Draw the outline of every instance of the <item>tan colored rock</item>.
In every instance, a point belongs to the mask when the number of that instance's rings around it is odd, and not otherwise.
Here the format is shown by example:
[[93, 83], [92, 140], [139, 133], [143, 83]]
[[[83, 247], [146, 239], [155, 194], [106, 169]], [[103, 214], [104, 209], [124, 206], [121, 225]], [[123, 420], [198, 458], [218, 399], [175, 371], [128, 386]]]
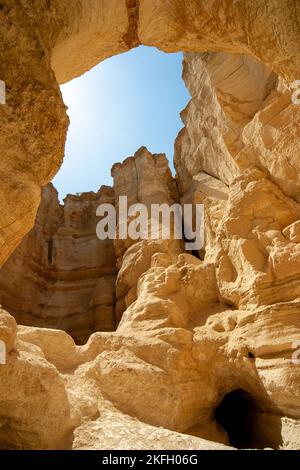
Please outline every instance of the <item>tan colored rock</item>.
[[126, 311], [118, 328], [118, 332], [138, 329], [142, 331], [164, 328], [189, 328], [191, 324], [201, 322], [201, 314], [205, 316], [205, 310], [209, 310], [212, 306], [219, 303], [214, 267], [203, 263], [195, 257], [187, 254], [179, 255], [174, 265], [170, 259], [168, 268], [160, 266], [157, 259], [160, 254], [154, 258], [154, 267], [147, 271], [141, 278], [138, 285], [138, 297], [136, 302]]
[[[299, 449], [300, 391], [298, 362], [293, 359], [300, 339], [299, 306], [300, 290], [299, 207], [299, 107], [292, 103], [291, 81], [299, 78], [299, 3], [285, 0], [229, 2], [186, 0], [82, 0], [39, 2], [33, 10], [31, 1], [7, 2], [0, 11], [1, 77], [8, 87], [7, 105], [0, 107], [2, 151], [0, 197], [0, 263], [6, 260], [33, 225], [40, 198], [40, 188], [49, 182], [61, 164], [67, 121], [57, 81], [64, 82], [81, 74], [102, 60], [141, 44], [155, 46], [168, 52], [185, 51], [184, 78], [193, 98], [182, 116], [185, 126], [178, 137], [175, 148], [176, 183], [172, 177], [165, 157], [140, 149], [134, 156], [113, 167], [114, 191], [105, 187], [99, 193], [68, 197], [62, 209], [51, 187], [45, 189], [36, 225], [0, 273], [3, 307], [28, 326], [18, 326], [8, 314], [0, 312], [0, 337], [8, 344], [7, 364], [0, 364], [0, 447], [24, 449], [164, 448], [219, 449], [226, 443], [241, 448]], [[177, 240], [145, 241], [131, 239], [101, 242], [95, 238], [95, 205], [116, 199], [127, 194], [130, 203], [204, 203], [206, 246], [195, 256], [185, 253]], [[81, 343], [95, 330], [111, 328], [115, 315], [120, 322], [116, 332], [94, 332], [84, 346], [77, 346], [68, 334], [53, 327], [66, 329]]]
[[62, 160], [68, 122], [60, 91], [50, 64], [50, 44], [37, 30], [44, 24], [45, 13], [44, 4], [37, 7], [32, 16], [32, 4], [28, 1], [20, 3], [7, 0], [1, 13], [0, 41], [1, 47], [1, 59], [0, 72], [1, 78], [6, 84], [6, 105], [0, 105], [0, 119], [1, 125], [0, 134], [1, 150], [0, 195], [1, 220], [0, 227], [0, 265], [4, 262], [14, 250], [34, 224], [37, 210], [40, 203], [41, 187], [51, 180], [60, 166]]
[[80, 2], [62, 0], [56, 1], [52, 7], [59, 19], [61, 14], [62, 25], [57, 20], [58, 33], [55, 40], [55, 47], [52, 53], [51, 61], [58, 83], [64, 83], [74, 78], [79, 76], [103, 60], [114, 55], [128, 50], [135, 45], [134, 40], [131, 36], [129, 17], [129, 12], [126, 5], [131, 3], [124, 0], [80, 0]]
[[[114, 180], [114, 185], [116, 208], [119, 209], [119, 198], [126, 194], [128, 207], [140, 203], [148, 208], [148, 239], [142, 239], [133, 240], [129, 236], [124, 240], [117, 237], [115, 244], [115, 251], [119, 270], [116, 283], [116, 295], [117, 299], [116, 314], [117, 320], [121, 320], [122, 312], [136, 300], [136, 289], [139, 278], [151, 267], [151, 257], [156, 253], [164, 253], [175, 256], [184, 250], [181, 240], [174, 240], [170, 232], [170, 240], [156, 239], [151, 240], [151, 205], [155, 204], [172, 206], [178, 199], [177, 184], [172, 176], [165, 154], [153, 155], [144, 147], [137, 151], [135, 155], [125, 160], [122, 164], [118, 163], [113, 166], [112, 173]], [[163, 230], [160, 224], [158, 230]]]
[[[161, 48], [167, 52], [184, 51], [210, 51], [221, 50], [228, 53], [245, 53], [274, 68], [276, 72], [288, 79], [293, 79], [299, 70], [299, 54], [295, 47], [299, 36], [298, 20], [295, 14], [299, 6], [290, 4], [287, 0], [274, 0], [267, 4], [261, 0], [249, 0], [236, 4], [229, 1], [221, 2], [210, 0], [200, 3], [196, 0], [154, 0], [150, 2], [146, 0], [139, 0], [139, 37], [142, 44], [154, 46]], [[275, 56], [280, 60], [275, 64]], [[276, 34], [274, 30], [274, 22], [276, 26]], [[290, 61], [285, 58], [294, 57]]]
[[125, 305], [127, 309], [136, 299], [136, 290], [137, 284], [142, 274], [143, 274], [150, 268], [152, 256], [157, 253], [165, 253], [172, 257], [181, 252], [181, 244], [176, 240], [171, 241], [167, 240], [166, 241], [158, 240], [152, 240], [148, 241], [142, 241], [135, 244], [127, 250], [123, 258], [122, 265], [117, 277], [116, 294], [119, 301], [125, 296]]
[[[296, 366], [292, 364], [293, 342], [298, 337], [300, 325], [297, 319], [298, 301], [261, 308], [252, 313], [239, 311], [227, 311], [209, 317], [205, 326], [196, 329], [195, 340], [196, 356], [200, 359], [205, 357], [214, 364], [214, 381], [222, 376], [220, 392], [222, 397], [225, 390], [243, 389], [247, 391], [254, 397], [260, 425], [265, 438], [271, 447], [284, 446], [288, 439], [284, 432], [290, 432], [282, 426], [283, 416], [291, 414], [298, 419], [299, 413], [299, 374]], [[283, 324], [290, 325], [283, 328]]]
[[1, 309], [0, 312], [0, 340], [4, 342], [6, 347], [6, 352], [9, 353], [14, 349], [15, 345], [16, 338], [17, 324], [14, 318], [6, 312], [5, 311]]
[[[2, 159], [0, 204], [2, 213], [0, 232], [1, 254], [0, 263], [4, 262], [20, 242], [22, 237], [32, 228], [40, 200], [40, 188], [48, 183], [61, 165], [67, 127], [67, 118], [55, 76], [60, 83], [78, 76], [106, 58], [141, 44], [157, 47], [169, 52], [218, 50], [226, 53], [247, 54], [265, 64], [289, 82], [298, 79], [300, 67], [298, 47], [299, 39], [298, 3], [291, 4], [289, 0], [273, 0], [267, 3], [262, 0], [247, 0], [237, 5], [210, 0], [200, 4], [197, 0], [152, 0], [91, 0], [57, 0], [36, 5], [33, 13], [31, 2], [27, 0], [20, 5], [8, 0], [1, 16], [1, 45], [2, 60], [1, 79], [6, 82], [8, 91], [7, 106], [0, 107], [1, 129], [0, 140], [5, 151]], [[11, 44], [16, 44], [12, 52]]]
[[245, 307], [252, 309], [259, 305], [267, 305], [284, 301], [291, 301], [299, 296], [299, 245], [286, 239], [282, 234], [283, 230], [299, 219], [299, 205], [284, 195], [281, 190], [260, 172], [246, 173], [230, 186], [229, 199], [223, 209], [223, 214], [217, 226], [213, 228], [211, 235], [206, 246], [206, 253], [212, 252], [217, 255], [218, 264], [217, 275], [218, 285], [224, 300], [238, 308]]
[[175, 147], [175, 165], [179, 175], [183, 193], [189, 189], [192, 178], [200, 172], [204, 172], [219, 179], [228, 185], [246, 169], [257, 167], [263, 169], [270, 177], [287, 195], [299, 200], [299, 173], [297, 156], [298, 140], [299, 107], [292, 104], [292, 90], [280, 80], [269, 68], [244, 55], [236, 55], [209, 52], [203, 54], [185, 53], [184, 70], [184, 78], [193, 98], [181, 115], [186, 126], [178, 136]]
[[1, 402], [0, 409], [1, 415], [0, 438], [0, 448], [25, 449], [38, 449], [56, 448], [67, 445], [68, 435], [75, 423], [70, 416], [70, 407], [63, 379], [55, 368], [44, 359], [30, 352], [19, 350], [15, 354], [10, 356], [7, 364], [0, 367], [0, 382]]
[[0, 271], [0, 302], [22, 325], [59, 328], [69, 332], [79, 343], [84, 343], [92, 332], [102, 330], [112, 331], [115, 327], [114, 305], [115, 301], [115, 261], [113, 240], [98, 240], [96, 233], [97, 218], [96, 209], [100, 203], [114, 203], [113, 189], [104, 187], [96, 194], [89, 193], [78, 196], [68, 196], [64, 202], [64, 207], [59, 204], [56, 190], [50, 185], [44, 189], [42, 202], [35, 226], [5, 265]]
[[[68, 370], [72, 369], [80, 363], [79, 354], [77, 350], [73, 339], [65, 332], [60, 330], [40, 329], [35, 327], [19, 326], [18, 329], [18, 340], [23, 342], [32, 344], [38, 347], [41, 351], [46, 360], [60, 370]], [[21, 347], [25, 347], [23, 343]]]
[[241, 53], [248, 54], [266, 64], [274, 67], [276, 72], [288, 79], [296, 79], [299, 68], [299, 57], [296, 45], [299, 40], [299, 25], [297, 17], [298, 4], [292, 6], [288, 0], [273, 0], [267, 5], [261, 0], [247, 0], [235, 6], [229, 2], [221, 3], [211, 0], [200, 3], [196, 0], [130, 0], [105, 0], [93, 1], [80, 0], [80, 2], [61, 0], [53, 2], [46, 12], [51, 18], [53, 50], [52, 55], [52, 64], [59, 81], [69, 80], [81, 74], [107, 57], [141, 44], [158, 47], [168, 52], [221, 50], [228, 53]]
[[206, 440], [192, 437], [147, 425], [126, 415], [107, 410], [104, 416], [95, 421], [83, 425], [75, 431], [74, 449], [79, 450], [92, 450], [100, 448], [104, 450], [156, 450], [159, 448], [161, 450], [234, 450], [231, 448], [221, 444], [210, 442]]

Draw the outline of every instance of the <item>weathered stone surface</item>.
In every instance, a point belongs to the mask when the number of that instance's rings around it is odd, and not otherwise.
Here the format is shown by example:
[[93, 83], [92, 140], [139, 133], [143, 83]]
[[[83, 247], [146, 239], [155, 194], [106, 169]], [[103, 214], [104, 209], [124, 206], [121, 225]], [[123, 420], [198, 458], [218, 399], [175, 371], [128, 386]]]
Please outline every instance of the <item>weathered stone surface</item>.
[[59, 88], [50, 65], [50, 43], [38, 33], [46, 13], [44, 0], [34, 7], [35, 14], [32, 16], [32, 2], [28, 0], [24, 2], [5, 1], [0, 13], [0, 53], [1, 57], [0, 70], [1, 79], [6, 83], [6, 105], [0, 105], [0, 133], [1, 151], [0, 196], [1, 219], [0, 224], [0, 265], [4, 262], [18, 245], [23, 237], [33, 226], [40, 201], [41, 187], [51, 180], [60, 166], [63, 155], [68, 121]]
[[[148, 270], [151, 264], [151, 257], [156, 253], [164, 253], [168, 255], [176, 255], [183, 251], [183, 245], [181, 240], [174, 240], [171, 232], [169, 239], [151, 239], [151, 204], [165, 204], [170, 206], [179, 200], [176, 182], [171, 173], [165, 154], [153, 155], [145, 148], [140, 148], [135, 155], [125, 160], [122, 164], [118, 163], [113, 166], [112, 175], [114, 179], [114, 188], [117, 211], [119, 207], [119, 198], [126, 195], [128, 207], [137, 204], [142, 204], [148, 208], [148, 239], [133, 239], [129, 236], [125, 239], [116, 238], [115, 249], [117, 265], [119, 269], [116, 285], [116, 295], [117, 299], [116, 310], [116, 318], [120, 321], [123, 311], [136, 300], [136, 289], [138, 281], [142, 274]], [[162, 228], [161, 223], [158, 228], [158, 233]]]
[[57, 0], [52, 7], [61, 23], [56, 21], [57, 29], [55, 36], [55, 46], [52, 53], [51, 62], [58, 82], [63, 83], [80, 75], [90, 69], [101, 61], [116, 54], [127, 51], [136, 44], [131, 36], [129, 12], [129, 4], [134, 2], [123, 0], [78, 0]]
[[59, 204], [56, 190], [50, 185], [43, 190], [42, 202], [35, 226], [25, 238], [12, 256], [0, 271], [0, 302], [17, 320], [19, 324], [63, 329], [73, 336], [80, 343], [85, 342], [93, 331], [112, 331], [115, 327], [114, 305], [115, 301], [115, 261], [113, 240], [100, 241], [96, 234], [96, 209], [100, 203], [114, 203], [114, 195], [111, 188], [102, 187], [97, 194], [89, 193], [78, 196], [68, 196], [64, 202], [64, 207]]
[[2, 265], [33, 225], [40, 200], [40, 188], [49, 182], [58, 169], [62, 161], [67, 125], [67, 118], [56, 80], [64, 82], [78, 76], [106, 58], [141, 44], [157, 47], [169, 52], [180, 51], [200, 51], [215, 50], [237, 54], [247, 54], [259, 60], [288, 81], [299, 79], [300, 61], [297, 45], [300, 39], [299, 16], [299, 3], [286, 0], [273, 0], [267, 3], [263, 0], [246, 0], [237, 4], [209, 0], [200, 3], [196, 0], [155, 0], [151, 3], [147, 0], [55, 0], [51, 2], [44, 0], [33, 6], [31, 0], [25, 0], [20, 4], [7, 0], [1, 12], [1, 79], [6, 82], [8, 93], [7, 106], [0, 106], [1, 132], [0, 138], [4, 155], [1, 160], [1, 186], [0, 203], [2, 215], [0, 231], [1, 252], [0, 259]]
[[297, 13], [300, 6], [287, 0], [273, 0], [267, 3], [262, 0], [246, 0], [237, 4], [227, 1], [207, 0], [200, 3], [196, 0], [121, 0], [75, 1], [57, 0], [51, 4], [50, 13], [57, 20], [52, 22], [52, 41], [54, 45], [52, 56], [52, 65], [59, 80], [67, 81], [81, 74], [105, 58], [140, 44], [154, 46], [169, 52], [184, 50], [193, 51], [221, 50], [231, 53], [245, 53], [274, 68], [276, 72], [288, 79], [296, 79], [299, 68], [299, 53], [296, 46], [299, 41], [299, 22]]
[[[196, 0], [154, 0], [150, 2], [146, 0], [139, 0], [139, 38], [143, 44], [155, 46], [170, 52], [181, 50], [186, 51], [197, 51], [220, 50], [231, 53], [246, 53], [268, 65], [281, 75], [288, 79], [296, 78], [299, 68], [299, 53], [296, 47], [300, 32], [296, 11], [300, 8], [298, 4], [292, 4], [287, 0], [273, 0], [267, 3], [260, 0], [246, 0], [237, 4], [229, 1], [207, 0], [203, 2]], [[278, 58], [278, 63], [274, 58]], [[294, 58], [290, 60], [286, 58]]]
[[10, 353], [14, 348], [16, 339], [17, 324], [14, 318], [6, 312], [5, 311], [1, 309], [0, 312], [0, 340], [4, 342], [6, 347], [6, 353]]
[[[7, 363], [0, 366], [0, 391], [1, 395], [0, 412], [1, 416], [0, 435], [0, 448], [27, 449], [37, 449], [55, 448], [65, 445], [68, 434], [74, 426], [75, 422], [70, 415], [70, 406], [63, 379], [56, 368], [44, 359], [42, 351], [28, 343], [24, 343], [18, 340], [16, 350], [12, 348], [15, 343], [16, 324], [14, 319], [5, 312], [0, 312], [1, 337], [6, 343], [8, 348]], [[7, 328], [8, 336], [3, 336], [4, 324]]]
[[178, 136], [175, 148], [175, 163], [180, 179], [181, 189], [183, 193], [189, 189], [192, 178], [200, 172], [204, 172], [219, 179], [228, 185], [246, 169], [257, 167], [265, 171], [272, 180], [288, 195], [299, 201], [299, 162], [297, 158], [300, 109], [292, 103], [292, 91], [287, 88], [270, 69], [246, 56], [240, 55], [235, 56], [223, 53], [208, 53], [202, 54], [186, 53], [184, 64], [184, 78], [193, 98], [181, 115], [186, 126]]
[[[8, 2], [0, 10], [1, 78], [7, 83], [7, 105], [0, 107], [1, 129], [0, 262], [4, 262], [33, 225], [42, 187], [52, 178], [61, 163], [67, 120], [57, 83], [72, 79], [105, 58], [141, 44], [153, 45], [168, 52], [185, 50], [184, 78], [193, 98], [182, 115], [185, 126], [175, 144], [176, 184], [163, 155], [152, 155], [143, 147], [136, 155], [113, 167], [114, 189], [103, 189], [97, 194], [68, 197], [62, 209], [51, 186], [45, 190], [37, 223], [0, 274], [3, 306], [26, 326], [18, 326], [9, 314], [0, 310], [0, 338], [7, 346], [7, 364], [0, 365], [0, 448], [102, 448], [224, 448], [223, 443], [237, 447], [299, 449], [300, 397], [299, 351], [300, 245], [299, 119], [300, 107], [292, 103], [291, 81], [299, 78], [299, 3], [286, 0], [246, 0], [242, 2], [184, 0], [40, 1]], [[206, 247], [193, 257], [175, 240], [142, 241], [133, 239], [99, 242], [95, 236], [95, 204], [116, 199], [125, 194], [131, 203], [204, 203]], [[77, 346], [68, 334], [53, 327], [65, 329], [82, 342], [95, 330], [107, 329], [113, 316], [115, 280], [117, 302], [115, 313], [119, 325], [116, 332], [95, 332], [83, 346]]]
[[150, 426], [139, 421], [127, 415], [117, 413], [113, 410], [107, 410], [104, 416], [95, 421], [84, 424], [75, 431], [74, 449], [83, 450], [92, 450], [100, 448], [104, 450], [157, 450], [158, 448], [162, 450], [234, 450], [224, 445], [193, 437]]

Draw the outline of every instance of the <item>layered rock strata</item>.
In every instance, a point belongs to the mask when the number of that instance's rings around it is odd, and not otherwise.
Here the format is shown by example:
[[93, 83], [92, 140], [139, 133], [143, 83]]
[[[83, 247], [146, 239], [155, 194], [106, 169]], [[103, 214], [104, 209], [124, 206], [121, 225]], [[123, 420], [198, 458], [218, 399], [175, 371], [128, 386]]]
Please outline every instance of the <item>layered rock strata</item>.
[[[133, 239], [129, 236], [123, 239], [118, 236], [115, 242], [115, 250], [118, 273], [116, 285], [116, 317], [119, 322], [123, 313], [137, 298], [137, 285], [140, 278], [150, 267], [152, 256], [157, 253], [164, 253], [168, 258], [168, 255], [175, 256], [184, 251], [182, 240], [174, 239], [173, 226], [170, 227], [170, 237], [162, 239], [162, 220], [158, 220], [158, 226], [155, 233], [151, 223], [151, 205], [171, 205], [178, 202], [178, 193], [176, 181], [172, 176], [167, 159], [164, 154], [153, 155], [145, 148], [141, 148], [134, 156], [125, 160], [122, 164], [118, 163], [113, 166], [112, 171], [116, 204], [116, 209], [118, 210], [120, 197], [126, 196], [128, 208], [141, 203], [147, 209], [148, 225], [145, 239]], [[128, 218], [128, 226], [132, 219]], [[173, 219], [169, 218], [170, 224]], [[138, 211], [135, 217], [139, 215]]]
[[[182, 116], [185, 127], [178, 137], [175, 148], [177, 193], [163, 156], [152, 156], [143, 148], [134, 158], [114, 167], [114, 198], [127, 193], [131, 202], [188, 202], [205, 204], [206, 252], [189, 254], [170, 240], [165, 243], [115, 240], [117, 317], [119, 324], [116, 332], [94, 332], [85, 345], [77, 346], [65, 331], [18, 325], [6, 311], [0, 311], [0, 339], [6, 346], [5, 364], [0, 364], [0, 446], [4, 448], [143, 448], [224, 448], [224, 444], [240, 448], [258, 448], [299, 449], [300, 405], [299, 341], [300, 337], [299, 303], [300, 295], [299, 107], [292, 100], [292, 81], [299, 78], [299, 3], [286, 0], [230, 2], [186, 0], [86, 1], [40, 3], [33, 11], [30, 0], [21, 2], [7, 2], [1, 11], [1, 56], [4, 62], [1, 72], [8, 86], [8, 106], [0, 109], [2, 124], [0, 137], [5, 150], [1, 165], [1, 261], [5, 260], [32, 224], [39, 201], [39, 190], [57, 170], [61, 161], [67, 122], [57, 84], [79, 75], [104, 58], [140, 44], [154, 45], [168, 52], [185, 50], [184, 78], [193, 98]], [[68, 221], [67, 237], [55, 237], [61, 254], [68, 252], [68, 238], [86, 213], [76, 216], [85, 199], [70, 197], [69, 204], [75, 220]], [[42, 259], [51, 261], [54, 245], [48, 243]], [[83, 267], [73, 258], [75, 273]], [[60, 254], [59, 265], [64, 272], [64, 259]], [[24, 271], [15, 266], [24, 283]], [[54, 213], [63, 211], [53, 202]]]
[[0, 79], [6, 82], [7, 95], [6, 106], [0, 106], [1, 177], [0, 192], [1, 220], [0, 225], [0, 264], [4, 262], [19, 244], [23, 236], [32, 228], [40, 202], [41, 187], [47, 184], [57, 172], [62, 162], [68, 121], [58, 85], [79, 76], [106, 58], [128, 50], [141, 44], [156, 47], [167, 52], [184, 51], [204, 52], [209, 50], [237, 54], [245, 54], [263, 63], [290, 83], [299, 78], [300, 58], [298, 46], [300, 40], [299, 13], [300, 3], [287, 0], [246, 0], [236, 3], [230, 1], [208, 0], [201, 2], [197, 0], [88, 0], [41, 0], [41, 2], [5, 0], [1, 8], [0, 47], [1, 56]]
[[62, 329], [68, 332], [78, 343], [85, 343], [93, 331], [113, 331], [115, 327], [115, 285], [116, 273], [113, 240], [99, 240], [96, 235], [96, 210], [99, 204], [104, 203], [114, 204], [114, 193], [110, 187], [102, 187], [98, 193], [86, 193], [76, 196], [68, 196], [64, 201], [64, 205], [59, 204], [57, 192], [51, 184], [43, 189], [42, 201], [34, 227], [0, 271], [0, 304], [14, 316], [19, 324]]

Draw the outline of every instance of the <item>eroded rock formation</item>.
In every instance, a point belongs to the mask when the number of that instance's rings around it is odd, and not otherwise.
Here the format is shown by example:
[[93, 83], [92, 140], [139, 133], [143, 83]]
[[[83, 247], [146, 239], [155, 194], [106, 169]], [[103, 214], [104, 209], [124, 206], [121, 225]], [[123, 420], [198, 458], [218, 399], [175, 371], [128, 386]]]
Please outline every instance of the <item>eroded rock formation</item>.
[[[165, 154], [153, 155], [145, 148], [141, 148], [133, 157], [127, 159], [121, 164], [115, 164], [112, 169], [112, 175], [114, 179], [114, 189], [117, 210], [119, 197], [126, 196], [128, 207], [138, 204], [143, 204], [148, 208], [149, 224], [150, 225], [151, 214], [150, 209], [152, 204], [166, 204], [170, 206], [179, 200], [179, 196], [176, 182], [171, 173]], [[140, 277], [150, 268], [152, 255], [159, 253], [175, 256], [183, 251], [183, 244], [181, 240], [174, 240], [171, 233], [171, 238], [162, 240], [158, 235], [157, 239], [134, 240], [129, 237], [125, 239], [116, 238], [115, 249], [118, 273], [116, 285], [116, 316], [118, 322], [121, 318], [123, 313], [136, 299], [137, 284]]]
[[196, 0], [83, 0], [21, 1], [5, 0], [1, 9], [0, 46], [1, 57], [0, 74], [7, 86], [7, 106], [0, 106], [0, 139], [2, 148], [0, 198], [1, 215], [0, 238], [0, 264], [6, 260], [27, 232], [32, 228], [40, 201], [40, 188], [51, 180], [61, 165], [68, 121], [58, 85], [79, 76], [104, 59], [142, 44], [157, 47], [167, 52], [183, 51], [221, 51], [237, 54], [246, 54], [260, 61], [289, 82], [299, 78], [300, 61], [298, 47], [300, 39], [299, 12], [300, 2], [287, 0], [245, 0], [237, 4], [230, 1], [208, 0], [200, 2]]
[[96, 209], [100, 203], [114, 203], [114, 193], [110, 187], [102, 187], [97, 194], [87, 193], [77, 196], [67, 196], [63, 206], [59, 204], [57, 192], [51, 184], [43, 188], [42, 201], [34, 227], [0, 271], [0, 305], [13, 314], [19, 324], [62, 329], [68, 332], [78, 343], [85, 343], [93, 331], [113, 331], [115, 327], [115, 290], [116, 270], [113, 240], [97, 240], [95, 229], [97, 223]]
[[113, 167], [114, 188], [102, 186], [98, 193], [84, 193], [80, 195], [69, 195], [65, 198], [63, 206], [59, 204], [57, 193], [51, 183], [43, 189], [42, 200], [35, 225], [0, 271], [0, 305], [14, 315], [18, 323], [23, 325], [62, 329], [67, 332], [80, 344], [85, 343], [94, 331], [113, 331], [120, 320], [123, 312], [136, 298], [136, 289], [139, 277], [151, 266], [151, 258], [154, 253], [178, 254], [184, 250], [181, 240], [151, 240], [113, 239], [98, 240], [96, 233], [97, 222], [101, 219], [96, 216], [97, 207], [101, 204], [115, 205], [120, 196], [126, 196], [128, 207], [136, 203], [142, 203], [149, 207], [152, 203], [172, 205], [178, 199], [177, 184], [170, 171], [167, 158], [164, 154], [153, 155], [145, 148], [141, 148], [136, 154]]
[[[51, 2], [28, 15], [30, 0], [19, 3], [8, 2], [1, 11], [4, 66], [3, 78], [8, 84], [8, 107], [0, 108], [2, 123], [0, 138], [5, 146], [0, 200], [1, 214], [1, 261], [5, 260], [32, 223], [41, 187], [59, 167], [66, 122], [56, 80], [64, 82], [84, 72], [102, 59], [140, 44], [153, 45], [167, 51], [193, 51], [185, 54], [184, 78], [193, 98], [182, 116], [185, 125], [175, 144], [176, 185], [163, 155], [151, 155], [144, 147], [133, 157], [113, 167], [114, 189], [68, 199], [63, 210], [54, 197], [48, 200], [51, 225], [39, 215], [36, 226], [5, 266], [1, 282], [8, 313], [0, 311], [0, 338], [7, 346], [6, 365], [0, 365], [0, 446], [6, 448], [224, 448], [224, 444], [249, 448], [299, 448], [300, 406], [300, 365], [293, 358], [300, 335], [300, 257], [299, 106], [293, 104], [290, 81], [300, 77], [298, 3], [285, 0], [235, 2], [159, 0]], [[99, 197], [115, 199], [126, 194], [131, 202], [203, 203], [205, 207], [205, 252], [191, 254], [176, 240], [159, 241], [117, 240], [103, 256], [101, 242], [95, 238], [95, 205]], [[46, 297], [36, 288], [42, 277], [48, 296], [54, 294], [57, 325], [70, 331], [92, 316], [88, 308], [101, 308], [102, 293], [107, 293], [106, 276], [112, 281], [116, 272], [116, 319], [119, 324], [116, 332], [94, 332], [85, 345], [77, 346], [67, 332], [41, 328], [45, 301], [36, 300], [38, 323], [18, 327], [9, 312], [23, 319], [31, 288], [35, 298]], [[28, 290], [22, 300], [10, 290], [16, 275]], [[7, 51], [18, 30], [24, 39], [18, 49]], [[72, 323], [73, 302], [77, 295], [82, 309], [75, 315], [76, 325]], [[102, 269], [115, 255], [116, 263], [109, 273]], [[32, 258], [33, 248], [39, 250], [39, 264]], [[55, 283], [51, 285], [53, 269], [57, 265]], [[78, 275], [84, 281], [77, 290]], [[80, 234], [79, 240], [73, 240], [75, 230]], [[31, 272], [23, 269], [26, 260]], [[39, 112], [44, 105], [48, 114]], [[92, 330], [100, 328], [93, 322]]]

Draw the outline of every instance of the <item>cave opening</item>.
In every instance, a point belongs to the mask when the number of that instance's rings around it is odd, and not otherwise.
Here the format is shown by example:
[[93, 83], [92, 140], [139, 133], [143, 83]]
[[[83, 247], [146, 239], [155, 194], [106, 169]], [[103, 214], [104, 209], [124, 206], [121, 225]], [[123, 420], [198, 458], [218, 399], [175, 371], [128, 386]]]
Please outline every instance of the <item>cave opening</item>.
[[226, 394], [221, 402], [218, 406], [215, 412], [215, 418], [217, 422], [226, 432], [228, 436], [230, 445], [239, 449], [247, 449], [251, 448], [262, 449], [267, 447], [271, 447], [275, 444], [271, 442], [265, 434], [262, 426], [260, 422], [259, 410], [255, 401], [249, 393], [242, 389], [237, 389], [227, 394]]

